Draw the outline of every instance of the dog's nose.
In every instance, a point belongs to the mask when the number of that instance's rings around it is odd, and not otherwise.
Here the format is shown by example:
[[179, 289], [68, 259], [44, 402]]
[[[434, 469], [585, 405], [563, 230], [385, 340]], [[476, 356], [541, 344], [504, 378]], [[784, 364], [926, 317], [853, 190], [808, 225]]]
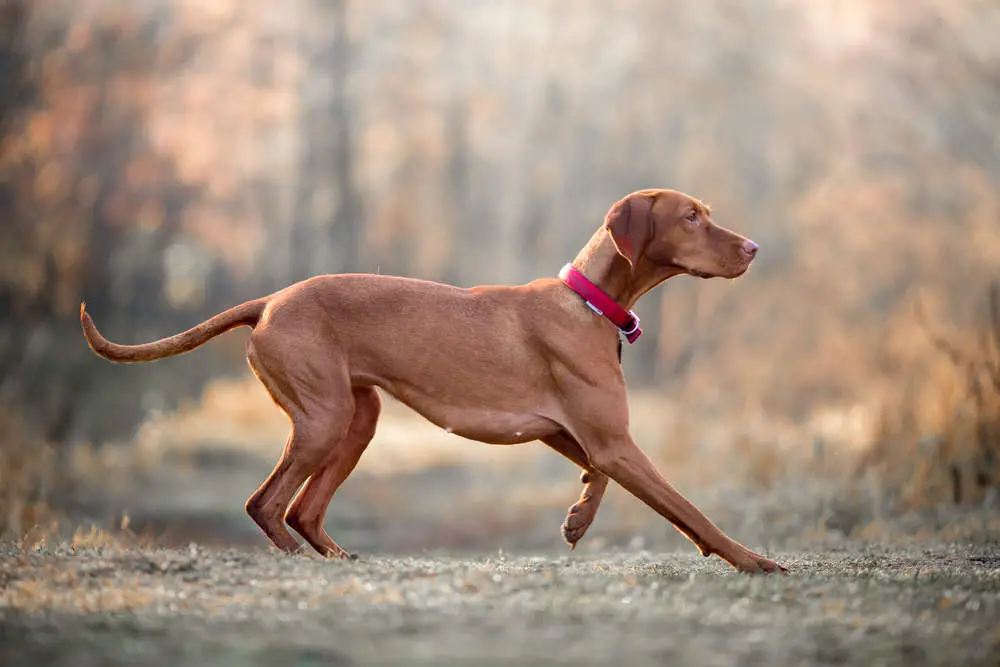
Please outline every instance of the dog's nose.
[[746, 240], [742, 246], [741, 251], [750, 258], [753, 258], [757, 252], [759, 248], [758, 244], [750, 240]]

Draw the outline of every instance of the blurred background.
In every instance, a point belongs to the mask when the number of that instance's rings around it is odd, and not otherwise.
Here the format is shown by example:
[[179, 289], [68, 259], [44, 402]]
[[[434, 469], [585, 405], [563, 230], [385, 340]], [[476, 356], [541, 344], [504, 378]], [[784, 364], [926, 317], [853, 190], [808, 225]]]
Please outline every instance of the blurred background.
[[[638, 304], [646, 335], [624, 352], [636, 438], [670, 480], [736, 538], [763, 546], [844, 539], [973, 538], [999, 529], [1000, 352], [1000, 4], [972, 0], [810, 0], [545, 1], [151, 0], [0, 0], [0, 533], [33, 542], [94, 525], [163, 543], [267, 544], [241, 508], [281, 453], [288, 424], [249, 373], [242, 353], [248, 330], [233, 332], [188, 355], [149, 365], [118, 367], [92, 356], [78, 328], [81, 299], [110, 339], [137, 343], [177, 332], [223, 309], [314, 274], [353, 271], [405, 275], [459, 284], [514, 284], [557, 273], [595, 231], [612, 202], [644, 186], [678, 188], [712, 204], [715, 221], [753, 237], [763, 248], [751, 271], [738, 281], [674, 279]], [[562, 549], [558, 526], [580, 490], [577, 469], [541, 445], [489, 447], [440, 432], [390, 400], [372, 446], [332, 503], [327, 528], [349, 550], [399, 552], [428, 549]], [[669, 547], [681, 541], [659, 517], [615, 487], [581, 547]]]

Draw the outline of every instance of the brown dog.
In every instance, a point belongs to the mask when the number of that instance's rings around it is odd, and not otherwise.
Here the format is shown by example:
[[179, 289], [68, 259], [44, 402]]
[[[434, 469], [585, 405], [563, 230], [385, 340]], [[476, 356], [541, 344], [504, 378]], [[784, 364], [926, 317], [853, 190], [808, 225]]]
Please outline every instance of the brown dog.
[[[285, 521], [324, 556], [349, 556], [322, 528], [326, 510], [337, 488], [350, 474], [374, 434], [382, 403], [375, 387], [383, 389], [438, 426], [464, 437], [498, 445], [541, 440], [583, 468], [584, 493], [568, 514], [562, 533], [571, 546], [582, 537], [594, 518], [610, 477], [671, 522], [707, 556], [715, 554], [746, 573], [782, 571], [783, 567], [729, 538], [669, 484], [630, 436], [625, 383], [616, 353], [619, 330], [558, 278], [545, 278], [517, 287], [484, 286], [467, 289], [400, 277], [350, 274], [312, 277], [271, 295], [236, 306], [183, 333], [148, 344], [132, 346], [113, 344], [103, 337], [81, 305], [81, 323], [90, 346], [100, 356], [116, 362], [145, 362], [185, 352], [234, 327], [245, 325], [254, 328], [246, 349], [250, 366], [293, 425], [284, 452], [272, 473], [246, 504], [248, 514], [279, 549], [292, 553], [300, 546], [285, 527]], [[612, 206], [603, 224], [572, 264], [575, 269], [626, 310], [651, 288], [676, 275], [735, 278], [746, 272], [758, 245], [713, 223], [707, 205], [672, 190], [642, 190], [629, 195]]]

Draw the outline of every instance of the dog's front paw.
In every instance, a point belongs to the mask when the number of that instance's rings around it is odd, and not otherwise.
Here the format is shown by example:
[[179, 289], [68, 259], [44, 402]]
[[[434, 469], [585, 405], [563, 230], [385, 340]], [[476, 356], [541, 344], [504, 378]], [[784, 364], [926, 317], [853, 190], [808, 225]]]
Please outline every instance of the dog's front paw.
[[758, 561], [757, 564], [759, 571], [765, 574], [777, 573], [786, 574], [789, 572], [788, 568], [773, 560], [761, 557]]
[[704, 555], [716, 554], [739, 571], [750, 574], [766, 574], [777, 573], [788, 574], [788, 569], [775, 561], [758, 554], [741, 544], [729, 540], [727, 545], [710, 549], [708, 554], [703, 550]]
[[571, 550], [575, 548], [576, 543], [581, 539], [586, 532], [593, 521], [596, 514], [587, 502], [578, 502], [569, 509], [565, 520], [561, 527], [561, 531], [564, 539], [569, 545]]
[[753, 552], [749, 552], [746, 558], [736, 565], [737, 568], [744, 572], [752, 574], [770, 574], [775, 573], [788, 574], [788, 569], [775, 561], [762, 556]]

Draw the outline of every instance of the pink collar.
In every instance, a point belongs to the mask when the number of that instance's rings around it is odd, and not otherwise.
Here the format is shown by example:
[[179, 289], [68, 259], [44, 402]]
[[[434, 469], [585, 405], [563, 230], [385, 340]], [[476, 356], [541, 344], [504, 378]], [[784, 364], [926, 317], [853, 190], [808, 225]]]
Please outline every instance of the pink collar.
[[559, 273], [559, 277], [564, 283], [585, 300], [587, 306], [597, 314], [607, 318], [615, 325], [631, 345], [643, 333], [639, 327], [640, 319], [633, 311], [627, 311], [613, 299], [570, 264], [566, 264]]

